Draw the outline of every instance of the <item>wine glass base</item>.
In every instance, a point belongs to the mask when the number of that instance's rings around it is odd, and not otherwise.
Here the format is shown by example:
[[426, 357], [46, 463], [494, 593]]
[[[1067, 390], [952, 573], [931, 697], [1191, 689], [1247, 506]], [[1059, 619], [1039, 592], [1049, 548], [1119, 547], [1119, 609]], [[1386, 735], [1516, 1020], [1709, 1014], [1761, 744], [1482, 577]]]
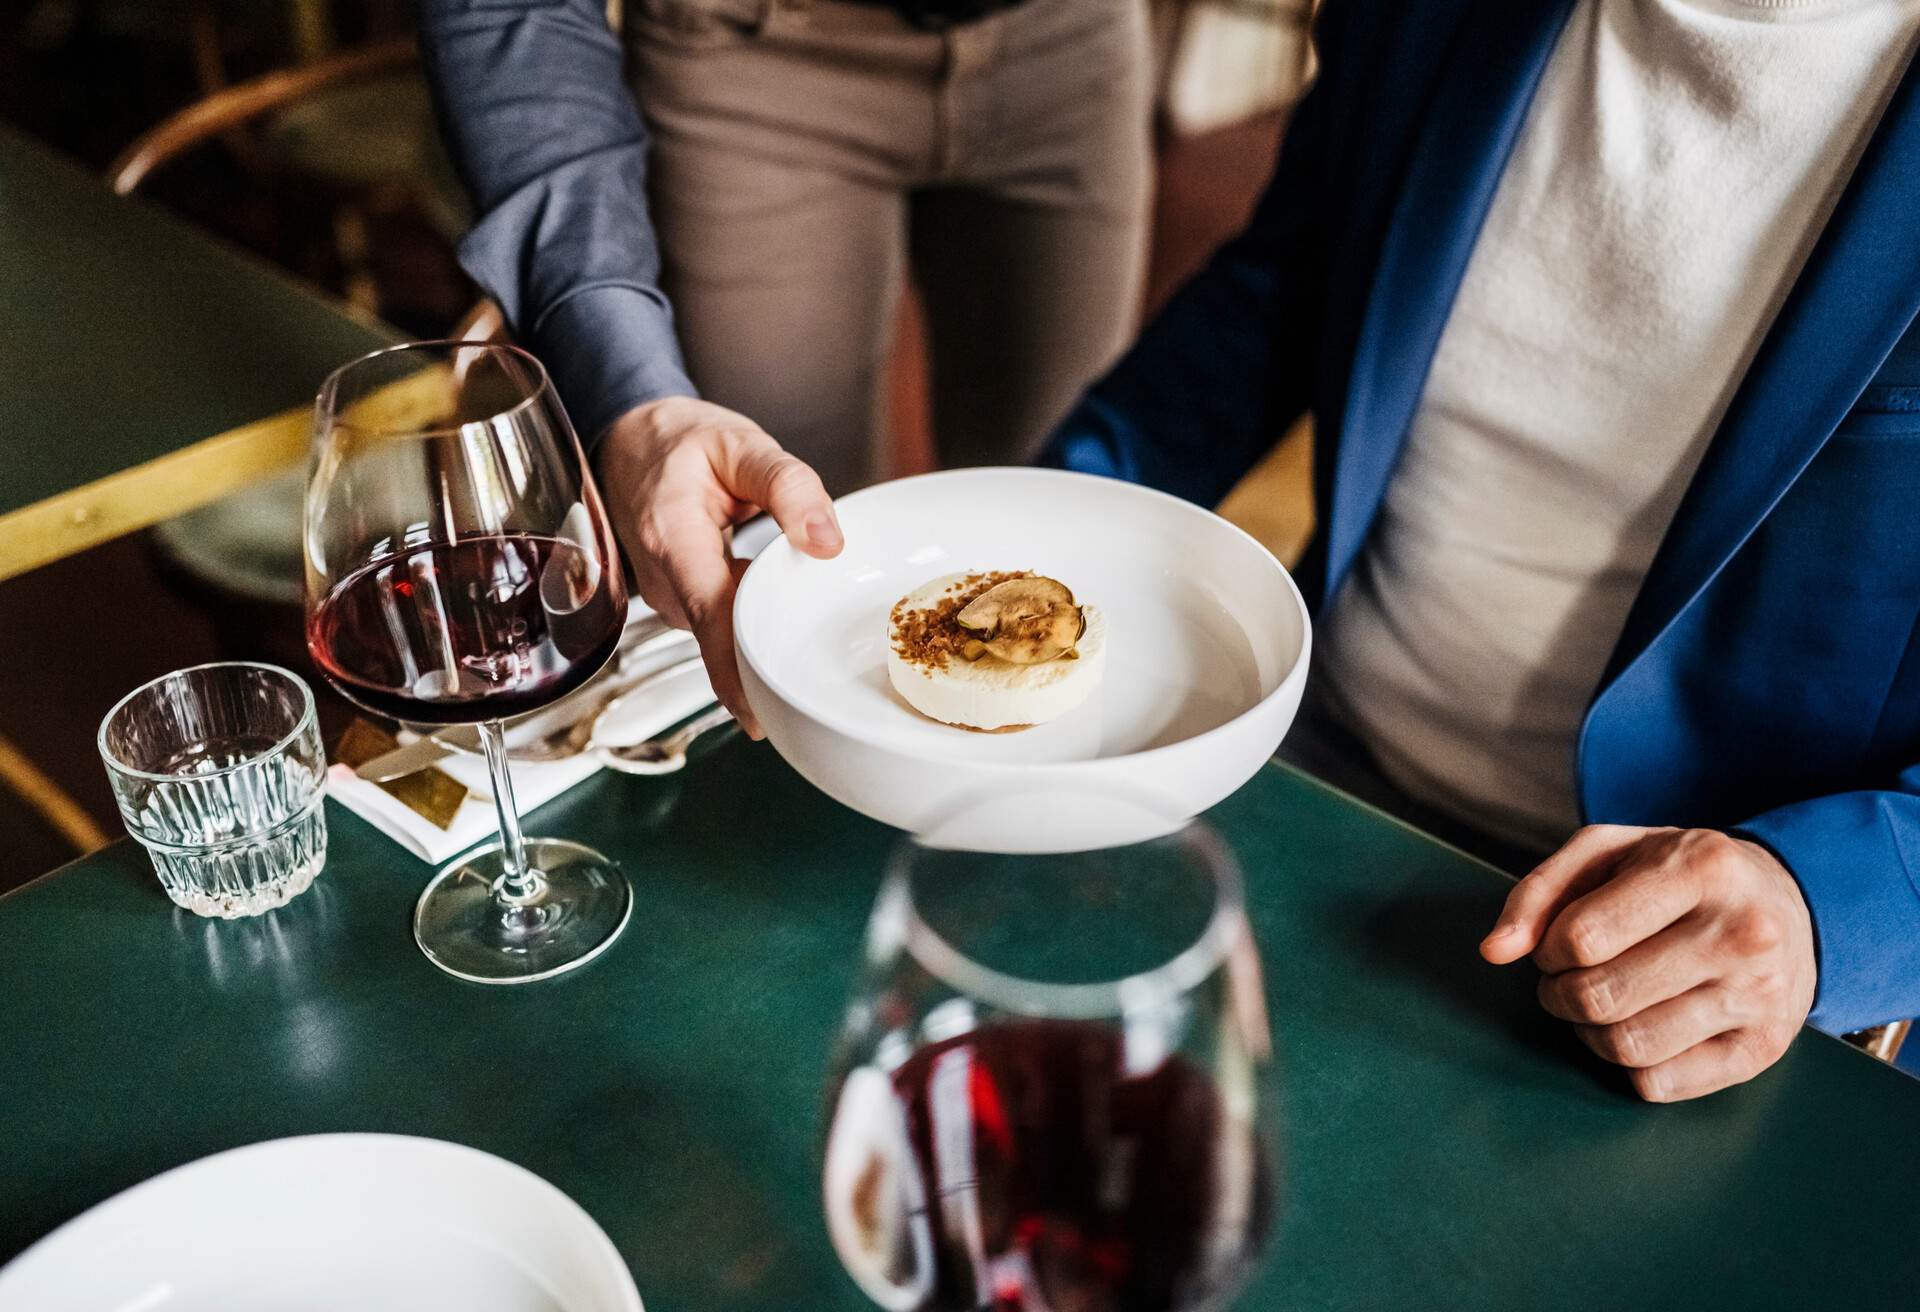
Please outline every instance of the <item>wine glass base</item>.
[[462, 979], [485, 984], [514, 984], [546, 979], [578, 967], [604, 952], [625, 928], [632, 911], [632, 887], [612, 860], [580, 844], [558, 839], [528, 838], [524, 844], [527, 863], [543, 875], [544, 887], [537, 899], [509, 909], [494, 901], [491, 888], [505, 870], [500, 843], [487, 844], [440, 871], [424, 890], [415, 908], [414, 936], [423, 953], [440, 969]]

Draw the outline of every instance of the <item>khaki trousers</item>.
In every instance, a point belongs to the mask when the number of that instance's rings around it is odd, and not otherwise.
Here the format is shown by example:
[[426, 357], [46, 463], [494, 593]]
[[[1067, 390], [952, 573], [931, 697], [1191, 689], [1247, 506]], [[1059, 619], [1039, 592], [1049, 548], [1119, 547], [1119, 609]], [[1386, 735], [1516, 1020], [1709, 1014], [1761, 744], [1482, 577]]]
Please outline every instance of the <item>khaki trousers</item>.
[[832, 0], [630, 0], [628, 26], [635, 92], [654, 135], [650, 199], [690, 376], [708, 398], [749, 415], [818, 469], [835, 493], [872, 480], [881, 464], [883, 381], [904, 280], [911, 273], [927, 311], [935, 441], [943, 464], [1007, 463], [1026, 459], [1081, 392], [1120, 352], [1135, 330], [1149, 216], [1151, 99], [1147, 18], [1142, 0], [1037, 0], [940, 33], [915, 29], [889, 9]]

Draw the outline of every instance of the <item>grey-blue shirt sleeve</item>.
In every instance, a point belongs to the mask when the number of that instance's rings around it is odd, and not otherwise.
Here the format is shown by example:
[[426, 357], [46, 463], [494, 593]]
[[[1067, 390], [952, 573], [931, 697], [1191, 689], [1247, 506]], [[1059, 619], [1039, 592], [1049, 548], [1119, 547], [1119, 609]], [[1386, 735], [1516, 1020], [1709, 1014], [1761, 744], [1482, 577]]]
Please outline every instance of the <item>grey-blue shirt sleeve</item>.
[[670, 306], [659, 286], [660, 257], [646, 202], [647, 130], [624, 80], [623, 51], [607, 23], [601, 0], [420, 0], [422, 54], [446, 143], [473, 197], [479, 219], [459, 247], [462, 266], [500, 304], [517, 337], [544, 361], [583, 439], [590, 445], [628, 408], [665, 395], [694, 395], [674, 334]]

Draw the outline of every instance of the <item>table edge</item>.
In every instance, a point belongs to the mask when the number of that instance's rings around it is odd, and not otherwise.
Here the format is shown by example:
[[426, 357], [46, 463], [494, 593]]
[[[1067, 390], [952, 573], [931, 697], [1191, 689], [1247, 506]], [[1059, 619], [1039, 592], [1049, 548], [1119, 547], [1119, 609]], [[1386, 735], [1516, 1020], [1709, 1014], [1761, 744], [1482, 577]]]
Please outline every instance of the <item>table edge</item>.
[[307, 452], [311, 423], [310, 410], [302, 405], [200, 440], [177, 450], [0, 515], [0, 582], [197, 508], [246, 487], [298, 462]]

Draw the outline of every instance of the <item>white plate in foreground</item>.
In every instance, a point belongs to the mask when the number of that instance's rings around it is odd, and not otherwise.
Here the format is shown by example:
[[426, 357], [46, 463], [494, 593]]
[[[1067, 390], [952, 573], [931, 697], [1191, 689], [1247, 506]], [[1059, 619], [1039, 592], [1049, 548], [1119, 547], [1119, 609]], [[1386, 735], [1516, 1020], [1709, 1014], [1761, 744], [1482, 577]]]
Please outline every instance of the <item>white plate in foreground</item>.
[[642, 1304], [618, 1251], [588, 1215], [556, 1188], [522, 1168], [472, 1148], [429, 1139], [373, 1134], [332, 1134], [269, 1141], [221, 1153], [162, 1174], [101, 1204], [55, 1231], [0, 1271], [0, 1308], [55, 1312], [332, 1312], [642, 1312]]
[[[1016, 468], [949, 471], [871, 487], [836, 503], [847, 546], [834, 561], [813, 561], [778, 539], [761, 552], [738, 590], [734, 627], [751, 704], [776, 748], [813, 783], [852, 808], [911, 832], [940, 831], [948, 845], [1002, 851], [1070, 850], [1139, 841], [1174, 828], [1243, 784], [1277, 748], [1296, 711], [1306, 672], [1311, 630], [1302, 599], [1282, 566], [1257, 541], [1203, 508], [1136, 485], [1056, 471]], [[885, 670], [889, 611], [897, 599], [939, 575], [976, 570], [1031, 570], [1057, 578], [1109, 618], [1107, 669], [1102, 687], [1086, 705], [1052, 723], [1010, 734], [978, 734], [929, 721], [892, 691]], [[953, 821], [961, 810], [984, 817], [977, 827]]]

